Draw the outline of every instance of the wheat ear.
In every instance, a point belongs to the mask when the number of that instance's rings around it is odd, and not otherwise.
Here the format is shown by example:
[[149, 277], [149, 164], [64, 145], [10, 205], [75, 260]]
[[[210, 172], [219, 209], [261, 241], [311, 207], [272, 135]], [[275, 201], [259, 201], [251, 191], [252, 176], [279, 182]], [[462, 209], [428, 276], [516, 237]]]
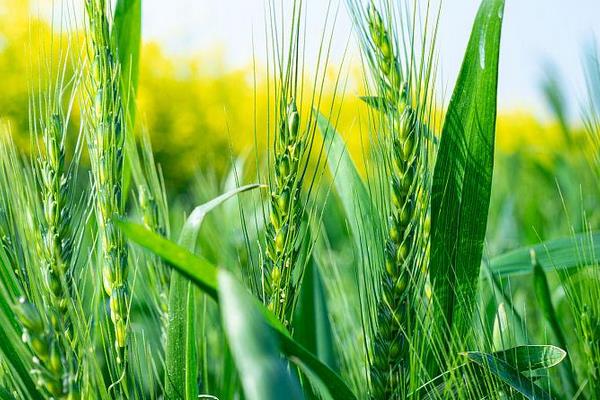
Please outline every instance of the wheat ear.
[[96, 212], [102, 255], [101, 264], [104, 290], [109, 297], [110, 316], [114, 327], [116, 349], [121, 352], [126, 348], [128, 317], [128, 249], [124, 238], [113, 222], [113, 218], [124, 215], [123, 184], [123, 166], [125, 126], [123, 116], [123, 107], [120, 86], [120, 68], [111, 41], [109, 19], [105, 0], [86, 0], [86, 9], [89, 23], [93, 63], [92, 61], [91, 93], [93, 97], [92, 106], [88, 111], [89, 123], [89, 149], [96, 194]]

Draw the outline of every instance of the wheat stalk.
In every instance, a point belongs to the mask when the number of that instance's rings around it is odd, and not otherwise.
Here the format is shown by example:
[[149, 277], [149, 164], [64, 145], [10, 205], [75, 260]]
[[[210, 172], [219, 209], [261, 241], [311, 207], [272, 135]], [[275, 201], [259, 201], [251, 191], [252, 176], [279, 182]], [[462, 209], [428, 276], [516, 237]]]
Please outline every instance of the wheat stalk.
[[114, 327], [116, 349], [120, 354], [117, 358], [117, 362], [121, 362], [123, 353], [127, 343], [128, 305], [129, 292], [128, 287], [128, 250], [123, 235], [114, 224], [112, 218], [124, 215], [123, 184], [123, 168], [125, 125], [123, 121], [123, 107], [120, 89], [120, 68], [111, 41], [109, 20], [105, 0], [86, 0], [86, 9], [89, 22], [91, 45], [93, 55], [91, 84], [92, 106], [87, 112], [89, 121], [89, 136], [88, 141], [96, 194], [96, 210], [102, 255], [101, 263], [104, 290], [109, 297], [110, 316]]
[[396, 44], [390, 36], [379, 12], [371, 2], [367, 11], [370, 39], [374, 49], [375, 64], [378, 69], [377, 88], [378, 101], [384, 104], [382, 127], [389, 137], [385, 141], [385, 158], [390, 160], [388, 168], [391, 202], [388, 230], [385, 247], [385, 271], [382, 275], [382, 293], [377, 305], [376, 328], [373, 341], [373, 356], [370, 369], [371, 395], [373, 399], [404, 399], [409, 388], [410, 366], [408, 336], [415, 325], [416, 307], [412, 302], [421, 296], [423, 278], [422, 267], [425, 263], [428, 243], [426, 218], [428, 204], [425, 192], [425, 169], [427, 165], [427, 151], [423, 142], [418, 113], [410, 100], [410, 82], [404, 80], [397, 54]]

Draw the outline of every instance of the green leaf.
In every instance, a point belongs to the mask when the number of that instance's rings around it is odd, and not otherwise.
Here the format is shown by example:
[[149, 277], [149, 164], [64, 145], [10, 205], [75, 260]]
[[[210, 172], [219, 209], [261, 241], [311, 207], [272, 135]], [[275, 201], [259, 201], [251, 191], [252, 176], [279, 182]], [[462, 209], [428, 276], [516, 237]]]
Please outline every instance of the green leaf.
[[133, 132], [135, 124], [136, 104], [136, 97], [139, 79], [139, 66], [141, 42], [141, 11], [142, 0], [118, 0], [115, 8], [114, 17], [114, 22], [112, 34], [114, 45], [117, 50], [121, 70], [123, 99], [129, 132]]
[[[169, 321], [167, 333], [166, 364], [165, 376], [166, 382], [166, 393], [169, 398], [197, 399], [198, 395], [197, 383], [198, 375], [198, 351], [196, 345], [196, 309], [194, 289], [189, 279], [178, 272], [174, 272], [172, 276], [169, 295]], [[180, 233], [179, 244], [191, 252], [195, 252], [198, 234], [205, 216], [212, 210], [227, 200], [240, 193], [260, 187], [260, 185], [253, 184], [231, 190], [206, 203], [195, 208], [185, 223]]]
[[[153, 252], [162, 258], [178, 271], [189, 279], [209, 296], [218, 302], [217, 289], [217, 268], [205, 259], [150, 231], [139, 225], [121, 220], [116, 220], [116, 224], [131, 240]], [[338, 375], [326, 365], [320, 361], [311, 353], [291, 338], [290, 334], [277, 318], [261, 304], [258, 300], [253, 298], [255, 305], [263, 315], [268, 323], [275, 332], [280, 342], [283, 352], [293, 361], [297, 358], [309, 368], [324, 382], [332, 397], [339, 400], [356, 399], [356, 397]]]
[[552, 345], [524, 345], [493, 353], [494, 357], [504, 361], [519, 372], [533, 371], [539, 369], [547, 369], [559, 364], [566, 356], [566, 352], [560, 348]]
[[211, 200], [206, 203], [196, 207], [189, 216], [184, 225], [180, 234], [179, 243], [182, 246], [194, 252], [197, 241], [199, 231], [203, 221], [207, 214], [227, 200], [241, 193], [263, 187], [259, 184], [252, 184], [233, 189]]
[[299, 399], [303, 397], [300, 391], [298, 382], [292, 377], [280, 355], [279, 344], [276, 336], [266, 323], [260, 311], [254, 306], [254, 302], [250, 294], [226, 270], [219, 270], [218, 275], [219, 295], [221, 315], [225, 332], [244, 390], [245, 397], [249, 400], [263, 400], [288, 398]]
[[132, 240], [139, 245], [148, 249], [161, 257], [172, 266], [183, 265], [186, 267], [176, 269], [181, 273], [191, 280], [203, 291], [213, 298], [217, 298], [217, 279], [215, 266], [204, 258], [200, 256], [196, 256], [188, 250], [166, 239], [155, 233], [148, 230], [141, 225], [128, 222], [121, 220], [115, 220], [118, 227]]
[[328, 308], [321, 276], [315, 260], [307, 265], [302, 282], [300, 296], [296, 309], [294, 319], [294, 339], [308, 350], [314, 354], [324, 363], [334, 370], [339, 372], [339, 367], [337, 361], [331, 324], [329, 318]]
[[528, 399], [533, 400], [552, 400], [551, 396], [541, 388], [535, 384], [532, 380], [519, 373], [516, 369], [504, 361], [490, 354], [479, 352], [468, 352], [464, 355], [471, 361], [482, 367], [485, 370], [490, 372], [506, 384], [523, 395]]
[[504, 254], [495, 257], [490, 260], [490, 268], [493, 273], [502, 276], [525, 274], [532, 272], [530, 255], [530, 251], [534, 250], [537, 256], [538, 263], [546, 270], [561, 269], [568, 269], [596, 265], [600, 262], [600, 232], [593, 232], [591, 233], [583, 233], [568, 237], [548, 241], [537, 244], [533, 246], [528, 246], [513, 250]]
[[336, 131], [327, 118], [320, 113], [316, 112], [317, 124], [324, 140], [329, 170], [334, 178], [334, 184], [346, 214], [350, 228], [356, 244], [356, 249], [360, 249], [363, 245], [361, 239], [363, 233], [360, 227], [360, 222], [370, 220], [371, 200], [365, 184], [360, 176], [356, 167], [349, 154], [341, 135]]
[[430, 268], [436, 302], [449, 327], [461, 337], [466, 337], [471, 323], [478, 281], [490, 199], [494, 154], [499, 52], [504, 0], [483, 0], [475, 21], [461, 70], [448, 109], [443, 129], [434, 172], [432, 192], [432, 220], [431, 259]]

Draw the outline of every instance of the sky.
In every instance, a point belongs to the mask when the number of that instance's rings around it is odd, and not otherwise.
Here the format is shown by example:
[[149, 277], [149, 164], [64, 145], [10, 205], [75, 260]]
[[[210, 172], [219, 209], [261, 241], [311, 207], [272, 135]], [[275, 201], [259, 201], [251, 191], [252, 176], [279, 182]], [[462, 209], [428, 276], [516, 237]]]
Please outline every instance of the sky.
[[[528, 110], [543, 118], [548, 117], [548, 111], [542, 96], [540, 86], [549, 69], [556, 71], [567, 93], [572, 117], [576, 118], [585, 94], [585, 80], [582, 66], [585, 53], [596, 41], [600, 44], [600, 0], [506, 0], [502, 42], [499, 87], [499, 108], [504, 111]], [[265, 37], [265, 6], [269, 0], [143, 0], [143, 40], [159, 42], [169, 54], [188, 56], [219, 50], [224, 58], [225, 68], [233, 69], [250, 65], [254, 54], [259, 61], [263, 60]], [[480, 0], [433, 0], [442, 2], [437, 48], [439, 59], [439, 86], [446, 100], [449, 96], [462, 61], [471, 28]], [[335, 38], [332, 61], [339, 64], [347, 44], [352, 52], [354, 43], [350, 21], [343, 0], [331, 0], [332, 8], [338, 11], [335, 26]], [[305, 0], [308, 27], [306, 42], [314, 48], [318, 47], [329, 0]], [[77, 4], [77, 0], [52, 0], [64, 3]], [[293, 0], [273, 0], [289, 4]], [[417, 1], [423, 4], [425, 0], [396, 0], [401, 1]]]
[[[504, 110], [529, 109], [541, 117], [548, 114], [540, 93], [540, 83], [549, 67], [554, 68], [560, 75], [569, 94], [574, 114], [585, 93], [585, 84], [582, 68], [582, 59], [586, 48], [592, 45], [594, 38], [600, 40], [600, 0], [506, 0], [506, 5], [501, 53], [499, 92], [499, 107]], [[222, 45], [226, 64], [230, 69], [246, 65], [252, 58], [252, 40], [259, 47], [263, 39], [265, 0], [170, 0], [166, 7], [164, 0], [143, 0], [143, 38], [161, 42], [173, 54], [187, 54], [210, 50]], [[452, 88], [461, 63], [471, 26], [479, 4], [479, 0], [445, 0], [442, 6], [439, 35], [437, 43], [442, 84], [447, 93]], [[309, 28], [307, 41], [318, 42], [324, 13], [326, 0], [306, 0]], [[342, 5], [336, 23], [336, 33], [345, 40], [349, 37], [351, 29], [346, 10]], [[336, 56], [340, 58], [344, 48], [344, 42], [336, 42]]]

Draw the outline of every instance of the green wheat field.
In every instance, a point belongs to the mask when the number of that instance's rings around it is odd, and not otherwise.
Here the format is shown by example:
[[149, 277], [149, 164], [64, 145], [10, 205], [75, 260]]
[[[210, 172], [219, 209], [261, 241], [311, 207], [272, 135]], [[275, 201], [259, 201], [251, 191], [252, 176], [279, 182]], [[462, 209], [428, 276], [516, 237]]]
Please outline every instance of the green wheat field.
[[[441, 7], [429, 0], [343, 0], [328, 7], [315, 57], [308, 57], [306, 0], [264, 0], [264, 27], [268, 62], [252, 64], [252, 82], [228, 88], [245, 108], [245, 125], [221, 132], [225, 145], [208, 148], [214, 131], [187, 128], [190, 115], [215, 116], [200, 100], [219, 94], [180, 78], [170, 81], [191, 103], [168, 105], [150, 97], [143, 72], [165, 65], [164, 58], [149, 56], [141, 42], [143, 0], [81, 0], [81, 18], [61, 15], [69, 29], [29, 22], [25, 69], [13, 77], [24, 89], [23, 102], [0, 101], [0, 198], [0, 400], [41, 399], [241, 399], [329, 399], [342, 400], [465, 399], [600, 399], [600, 59], [593, 49], [582, 57], [588, 92], [577, 109], [581, 124], [566, 122], [560, 77], [549, 77], [541, 88], [552, 109], [560, 141], [539, 158], [520, 150], [509, 154], [497, 149], [498, 79], [511, 79], [499, 69], [505, 4], [515, 0], [480, 0], [459, 72], [440, 88], [437, 40]], [[344, 12], [351, 19], [354, 33], [348, 40], [360, 50], [355, 89], [348, 90], [349, 75], [330, 63], [337, 17]], [[166, 137], [154, 131], [168, 120], [179, 121]], [[22, 123], [2, 119], [5, 111]], [[532, 135], [542, 149], [546, 139]], [[194, 170], [190, 156], [202, 167]]]

